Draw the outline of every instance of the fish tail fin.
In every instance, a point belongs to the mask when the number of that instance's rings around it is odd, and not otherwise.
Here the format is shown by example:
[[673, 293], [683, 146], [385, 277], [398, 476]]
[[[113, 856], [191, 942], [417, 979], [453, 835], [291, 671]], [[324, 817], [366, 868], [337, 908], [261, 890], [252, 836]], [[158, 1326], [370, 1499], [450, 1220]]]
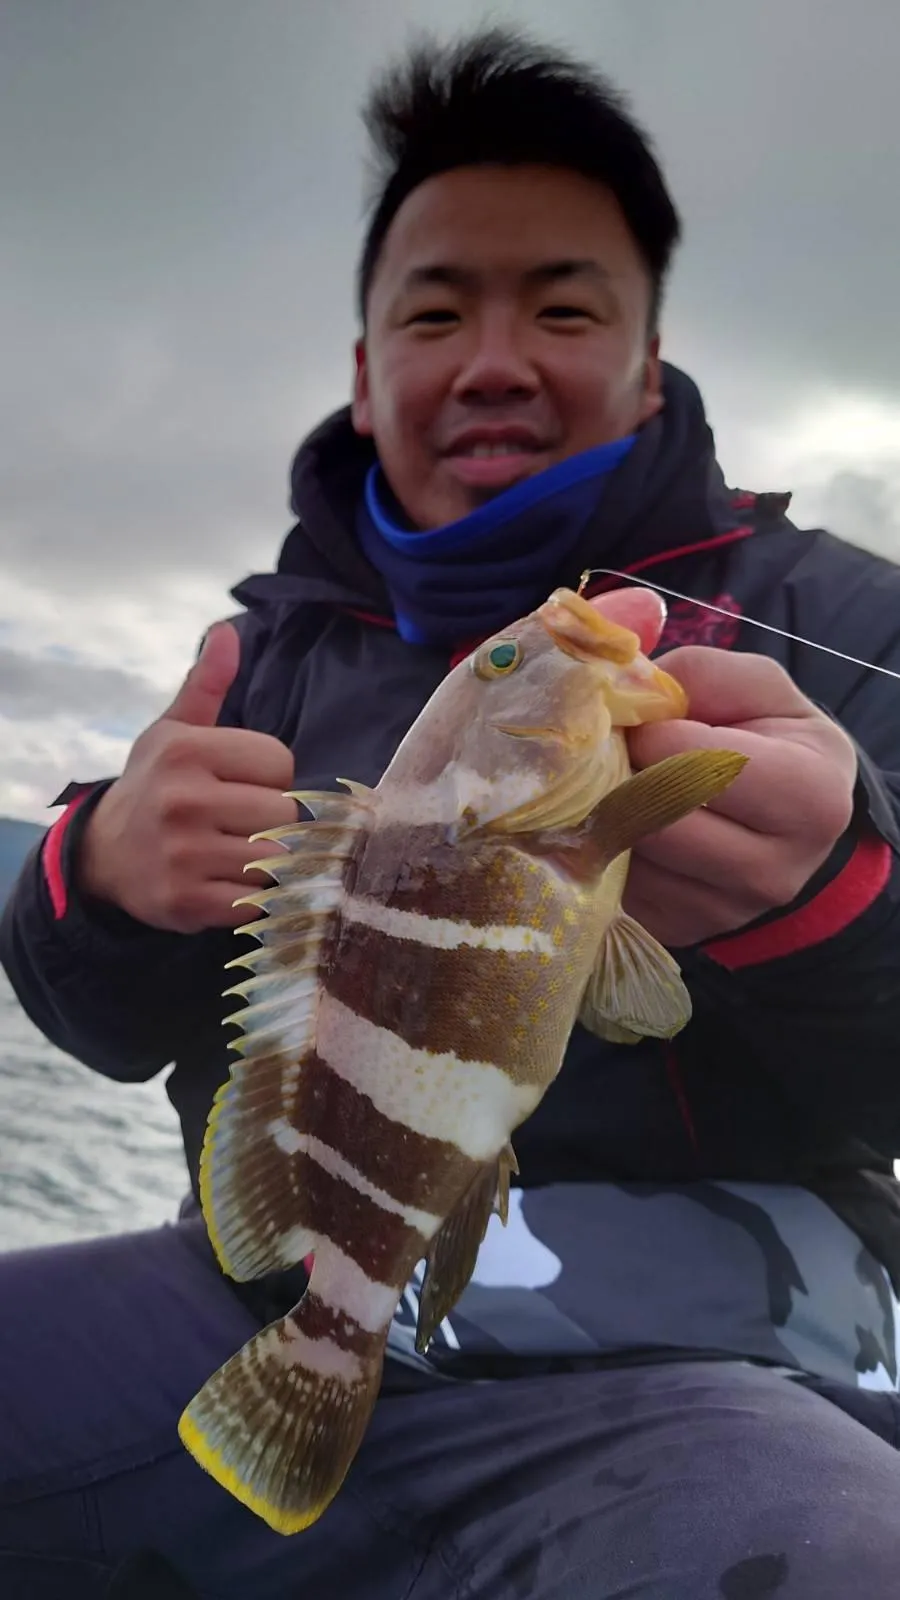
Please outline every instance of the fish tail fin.
[[304, 1530], [318, 1520], [340, 1488], [361, 1443], [379, 1391], [387, 1328], [371, 1334], [341, 1312], [335, 1313], [309, 1289], [293, 1311], [256, 1334], [205, 1383], [183, 1412], [178, 1425], [179, 1438], [192, 1457], [224, 1488], [277, 1532], [287, 1536]]

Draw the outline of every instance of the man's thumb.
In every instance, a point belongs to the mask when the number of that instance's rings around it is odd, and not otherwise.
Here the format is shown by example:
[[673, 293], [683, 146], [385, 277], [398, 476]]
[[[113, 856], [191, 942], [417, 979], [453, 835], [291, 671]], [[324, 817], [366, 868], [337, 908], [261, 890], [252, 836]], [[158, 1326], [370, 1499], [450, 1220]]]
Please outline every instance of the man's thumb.
[[237, 673], [240, 660], [240, 644], [237, 630], [230, 622], [214, 624], [207, 633], [198, 657], [164, 716], [164, 720], [173, 720], [199, 727], [214, 727], [227, 693]]
[[641, 650], [648, 655], [657, 647], [665, 625], [667, 613], [664, 599], [655, 591], [637, 586], [604, 592], [590, 601], [593, 607], [609, 620], [639, 635]]

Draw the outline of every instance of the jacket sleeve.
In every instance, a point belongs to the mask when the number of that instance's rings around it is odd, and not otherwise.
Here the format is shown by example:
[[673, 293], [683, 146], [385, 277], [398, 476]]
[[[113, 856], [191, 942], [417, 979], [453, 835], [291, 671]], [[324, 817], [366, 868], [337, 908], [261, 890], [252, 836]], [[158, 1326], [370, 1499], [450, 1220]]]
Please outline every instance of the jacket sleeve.
[[[858, 771], [852, 823], [829, 860], [792, 904], [700, 949], [678, 954], [695, 1001], [695, 1019], [684, 1036], [685, 1062], [704, 1055], [706, 1070], [732, 1070], [767, 1075], [815, 1143], [854, 1136], [887, 1159], [900, 1154], [900, 682], [862, 668], [836, 668], [818, 658], [794, 675], [800, 688], [841, 724], [857, 745]], [[869, 576], [855, 588], [845, 577], [841, 589], [846, 601], [826, 640], [834, 647], [900, 672], [900, 569], [844, 547], [825, 587], [838, 589], [842, 563]], [[821, 592], [816, 616], [796, 608], [796, 631], [808, 638], [823, 638]]]
[[[115, 907], [88, 902], [78, 892], [74, 870], [83, 831], [96, 804], [114, 778], [70, 787], [59, 799], [69, 804], [26, 860], [0, 919], [0, 960], [23, 1010], [50, 1042], [93, 1069], [120, 1081], [147, 1080], [174, 1060], [180, 1041], [199, 1027], [209, 1027], [211, 997], [225, 989], [228, 929], [184, 935], [149, 928]], [[238, 726], [247, 655], [243, 628], [241, 670], [225, 704], [220, 722]]]

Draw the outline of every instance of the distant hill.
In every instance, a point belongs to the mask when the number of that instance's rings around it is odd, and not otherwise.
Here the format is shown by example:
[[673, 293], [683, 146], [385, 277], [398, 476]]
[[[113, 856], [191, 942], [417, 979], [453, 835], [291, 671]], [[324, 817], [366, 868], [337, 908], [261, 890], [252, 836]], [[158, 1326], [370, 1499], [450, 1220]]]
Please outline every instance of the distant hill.
[[4, 904], [28, 852], [46, 830], [43, 825], [22, 820], [0, 817], [0, 909]]

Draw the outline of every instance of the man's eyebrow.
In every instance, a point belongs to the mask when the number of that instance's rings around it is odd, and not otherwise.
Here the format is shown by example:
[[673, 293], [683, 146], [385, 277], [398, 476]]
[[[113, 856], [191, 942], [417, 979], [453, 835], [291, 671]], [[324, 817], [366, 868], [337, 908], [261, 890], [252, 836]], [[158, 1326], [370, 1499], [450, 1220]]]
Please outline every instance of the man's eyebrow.
[[[610, 281], [611, 275], [599, 262], [591, 258], [560, 258], [541, 263], [526, 270], [523, 275], [525, 281], [539, 286], [581, 277], [605, 284]], [[477, 286], [480, 274], [473, 269], [448, 262], [435, 262], [412, 267], [405, 277], [402, 285], [407, 292], [422, 287], [448, 287], [466, 290]]]
[[573, 278], [583, 277], [606, 284], [610, 281], [611, 275], [599, 262], [592, 258], [564, 258], [547, 262], [529, 270], [525, 275], [530, 281], [542, 284], [555, 282]]

